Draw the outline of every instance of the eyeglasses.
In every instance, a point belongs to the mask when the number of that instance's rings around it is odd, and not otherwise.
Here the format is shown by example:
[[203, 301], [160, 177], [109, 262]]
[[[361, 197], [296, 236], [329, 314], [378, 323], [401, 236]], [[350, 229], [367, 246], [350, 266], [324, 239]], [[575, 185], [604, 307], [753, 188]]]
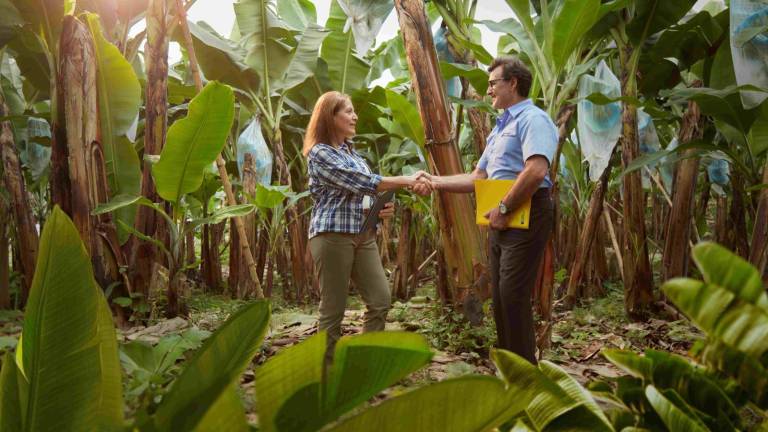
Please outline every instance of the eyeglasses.
[[488, 80], [488, 87], [490, 88], [494, 88], [498, 82], [503, 81], [509, 81], [510, 79], [501, 78], [499, 79]]

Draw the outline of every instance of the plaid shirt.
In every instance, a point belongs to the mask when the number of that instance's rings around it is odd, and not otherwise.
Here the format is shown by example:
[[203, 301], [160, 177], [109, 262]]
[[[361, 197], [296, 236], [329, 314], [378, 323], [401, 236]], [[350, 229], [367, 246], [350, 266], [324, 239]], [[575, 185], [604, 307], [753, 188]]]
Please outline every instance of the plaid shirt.
[[348, 233], [355, 234], [359, 233], [363, 220], [363, 202], [365, 195], [376, 196], [376, 189], [381, 180], [381, 176], [372, 173], [364, 158], [346, 143], [341, 144], [338, 148], [326, 144], [318, 143], [311, 150], [308, 155], [309, 188], [314, 200], [309, 233], [310, 238], [324, 232]]

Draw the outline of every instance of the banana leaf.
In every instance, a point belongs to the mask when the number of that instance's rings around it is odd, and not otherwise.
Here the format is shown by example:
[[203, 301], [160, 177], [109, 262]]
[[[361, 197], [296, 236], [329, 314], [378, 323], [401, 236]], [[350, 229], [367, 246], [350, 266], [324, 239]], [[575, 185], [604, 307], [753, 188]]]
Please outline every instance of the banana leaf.
[[287, 23], [297, 30], [302, 31], [311, 25], [317, 23], [317, 15], [316, 8], [312, 1], [308, 0], [281, 0], [277, 2], [277, 15], [281, 17]]
[[355, 44], [353, 32], [346, 28], [347, 16], [339, 5], [337, 0], [331, 0], [331, 7], [328, 19], [325, 25], [331, 32], [324, 41], [321, 50], [321, 56], [328, 66], [328, 75], [333, 89], [345, 93], [350, 93], [366, 86], [366, 79], [371, 65], [363, 57], [366, 53], [355, 52], [354, 48]]
[[520, 397], [512, 390], [506, 389], [503, 382], [495, 378], [482, 376], [469, 376], [444, 381], [426, 386], [386, 401], [327, 429], [326, 432], [367, 431], [392, 431], [397, 430], [408, 431], [463, 432], [493, 430], [523, 410], [528, 400]]
[[[99, 103], [100, 137], [103, 148], [110, 196], [125, 194], [138, 195], [141, 191], [141, 170], [139, 158], [133, 144], [125, 135], [138, 115], [141, 102], [141, 86], [129, 62], [125, 59], [117, 48], [104, 38], [98, 16], [94, 14], [86, 14], [85, 18], [93, 37], [97, 62], [97, 84]], [[136, 209], [133, 205], [115, 213], [116, 219], [133, 226]], [[118, 229], [119, 241], [123, 243], [128, 240], [129, 234], [124, 230]]]
[[24, 430], [122, 430], [123, 416], [121, 373], [117, 352], [117, 343], [110, 310], [102, 292], [94, 278], [90, 258], [73, 223], [59, 207], [55, 207], [43, 229], [36, 268], [26, 312], [21, 343], [23, 372], [29, 382], [27, 400], [21, 403], [26, 407]]
[[22, 395], [23, 390], [28, 384], [17, 367], [13, 354], [10, 351], [5, 353], [2, 362], [2, 368], [0, 371], [0, 432], [12, 432], [24, 430], [22, 420], [24, 417], [22, 409]]
[[674, 404], [670, 399], [660, 392], [653, 386], [646, 387], [646, 395], [654, 409], [659, 415], [670, 431], [704, 432], [708, 431], [705, 425], [697, 418], [693, 417], [688, 413]]
[[168, 201], [178, 202], [183, 195], [197, 190], [202, 184], [204, 170], [214, 162], [224, 146], [234, 117], [234, 97], [231, 88], [217, 82], [209, 82], [201, 92], [190, 102], [187, 117], [177, 121], [168, 130], [166, 144], [161, 153], [159, 161], [151, 168], [159, 196]]
[[159, 431], [192, 430], [203, 430], [205, 425], [215, 421], [215, 417], [223, 417], [239, 411], [235, 406], [232, 395], [227, 395], [239, 381], [240, 376], [260, 348], [270, 318], [270, 307], [267, 301], [258, 301], [243, 307], [230, 317], [195, 353], [162, 401], [152, 419], [154, 427]]
[[568, 59], [572, 56], [575, 49], [584, 42], [584, 37], [600, 18], [600, 0], [564, 0], [557, 3], [557, 8], [552, 20], [552, 39], [547, 41], [545, 48], [545, 53], [552, 62], [556, 71], [562, 70], [565, 66]]
[[234, 4], [235, 13], [238, 27], [243, 37], [242, 41], [247, 51], [245, 62], [250, 67], [258, 74], [261, 81], [262, 88], [271, 90], [274, 82], [282, 78], [287, 70], [291, 57], [292, 47], [286, 44], [282, 39], [290, 34], [290, 28], [275, 14], [273, 0], [240, 0]]
[[425, 340], [419, 335], [402, 332], [380, 332], [351, 337], [344, 337], [337, 343], [334, 363], [328, 372], [328, 376], [323, 380], [322, 368], [325, 351], [325, 333], [320, 334], [279, 354], [256, 371], [256, 403], [260, 418], [260, 428], [266, 431], [310, 431], [317, 430], [427, 363], [432, 355]]
[[646, 39], [664, 29], [668, 28], [677, 23], [689, 12], [697, 0], [680, 0], [674, 1], [658, 0], [634, 1], [635, 12], [626, 30], [632, 44], [636, 47], [642, 46]]
[[423, 149], [425, 144], [425, 133], [418, 110], [406, 97], [392, 90], [386, 89], [386, 95], [387, 103], [392, 112], [393, 122], [390, 132], [404, 137], [409, 138], [415, 142]]

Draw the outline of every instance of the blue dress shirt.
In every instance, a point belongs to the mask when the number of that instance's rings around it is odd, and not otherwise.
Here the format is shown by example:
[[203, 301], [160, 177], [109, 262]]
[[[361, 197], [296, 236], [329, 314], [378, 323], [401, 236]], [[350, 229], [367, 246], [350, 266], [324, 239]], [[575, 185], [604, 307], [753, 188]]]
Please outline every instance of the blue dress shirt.
[[[506, 109], [496, 120], [496, 125], [488, 137], [486, 147], [478, 163], [478, 168], [486, 171], [489, 179], [516, 179], [524, 167], [525, 161], [532, 156], [537, 155], [544, 156], [551, 166], [557, 146], [558, 141], [557, 130], [553, 122], [545, 112], [533, 104], [529, 98]], [[548, 188], [553, 186], [548, 172], [539, 188]]]

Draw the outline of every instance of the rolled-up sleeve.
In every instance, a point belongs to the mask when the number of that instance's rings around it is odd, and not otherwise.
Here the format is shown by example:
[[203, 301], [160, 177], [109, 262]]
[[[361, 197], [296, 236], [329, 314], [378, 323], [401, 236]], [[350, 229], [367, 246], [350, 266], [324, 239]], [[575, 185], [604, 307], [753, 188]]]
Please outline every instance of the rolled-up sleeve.
[[319, 182], [327, 186], [345, 190], [352, 193], [361, 194], [374, 195], [378, 186], [382, 179], [380, 175], [359, 170], [349, 166], [340, 158], [336, 151], [327, 147], [328, 146], [319, 144], [314, 146], [309, 155], [309, 170], [310, 176], [314, 177]]
[[544, 114], [535, 114], [521, 120], [519, 128], [522, 150], [523, 162], [535, 155], [539, 155], [544, 156], [551, 166], [558, 143], [557, 131], [551, 120]]

